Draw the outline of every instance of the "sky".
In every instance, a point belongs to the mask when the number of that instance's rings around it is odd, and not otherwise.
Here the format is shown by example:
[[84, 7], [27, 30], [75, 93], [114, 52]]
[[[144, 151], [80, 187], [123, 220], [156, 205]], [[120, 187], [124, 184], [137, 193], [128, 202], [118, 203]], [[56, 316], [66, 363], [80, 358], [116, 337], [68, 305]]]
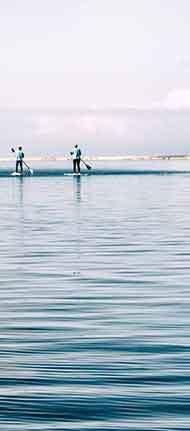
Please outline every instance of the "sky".
[[189, 49], [190, 31], [190, 0], [0, 0], [0, 154], [5, 154], [12, 143], [25, 144], [28, 153], [64, 153], [74, 142], [83, 145], [88, 153], [148, 153], [189, 152], [190, 132], [189, 120], [190, 106], [190, 53]]
[[190, 56], [189, 51], [190, 29], [190, 0], [22, 0], [0, 0], [0, 108], [8, 107], [21, 108], [31, 107], [36, 108], [42, 107], [81, 108], [104, 108], [131, 107], [139, 109], [150, 108], [160, 108], [178, 109], [190, 107]]

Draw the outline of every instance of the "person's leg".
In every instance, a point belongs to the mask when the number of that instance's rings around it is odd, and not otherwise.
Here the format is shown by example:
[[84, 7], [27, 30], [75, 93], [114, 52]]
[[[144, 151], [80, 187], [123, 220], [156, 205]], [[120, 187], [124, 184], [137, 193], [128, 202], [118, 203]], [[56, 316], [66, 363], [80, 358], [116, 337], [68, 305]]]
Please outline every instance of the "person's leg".
[[19, 162], [20, 161], [16, 160], [16, 171], [18, 174], [18, 168]]
[[20, 165], [21, 175], [23, 172], [23, 163], [24, 162], [20, 161]]
[[73, 162], [73, 172], [76, 173], [76, 159], [74, 159]]
[[80, 172], [80, 159], [77, 159], [77, 168], [79, 174]]

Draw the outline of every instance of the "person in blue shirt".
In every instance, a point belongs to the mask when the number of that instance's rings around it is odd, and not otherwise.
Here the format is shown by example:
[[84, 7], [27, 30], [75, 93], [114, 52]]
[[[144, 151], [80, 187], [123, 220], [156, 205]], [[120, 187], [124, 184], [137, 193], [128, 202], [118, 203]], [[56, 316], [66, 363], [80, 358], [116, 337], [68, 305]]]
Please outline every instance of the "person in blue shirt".
[[78, 145], [76, 144], [74, 147], [73, 151], [69, 153], [72, 155], [73, 159], [73, 172], [76, 173], [80, 173], [80, 167], [81, 155], [81, 151]]

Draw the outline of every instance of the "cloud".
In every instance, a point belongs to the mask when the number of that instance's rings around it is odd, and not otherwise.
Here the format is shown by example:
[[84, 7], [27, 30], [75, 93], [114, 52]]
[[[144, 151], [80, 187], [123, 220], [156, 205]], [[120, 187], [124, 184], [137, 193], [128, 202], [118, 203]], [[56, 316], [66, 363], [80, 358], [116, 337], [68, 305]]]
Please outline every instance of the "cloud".
[[36, 116], [34, 120], [33, 133], [35, 135], [50, 135], [55, 134], [63, 127], [60, 120], [54, 115], [41, 115], [38, 117]]
[[170, 92], [169, 92], [166, 99], [163, 104], [164, 107], [168, 109], [186, 109], [190, 108], [190, 89], [180, 89], [182, 90], [178, 90]]
[[33, 123], [33, 135], [43, 136], [44, 135], [58, 135], [73, 138], [83, 136], [94, 138], [98, 135], [101, 136], [111, 136], [114, 138], [120, 138], [125, 137], [128, 130], [128, 124], [126, 124], [126, 118], [124, 117], [118, 118], [120, 117], [114, 115], [108, 114], [103, 114], [97, 112], [97, 113], [87, 113], [79, 114], [75, 115], [71, 113], [70, 115], [65, 114], [56, 116], [52, 114], [35, 116]]

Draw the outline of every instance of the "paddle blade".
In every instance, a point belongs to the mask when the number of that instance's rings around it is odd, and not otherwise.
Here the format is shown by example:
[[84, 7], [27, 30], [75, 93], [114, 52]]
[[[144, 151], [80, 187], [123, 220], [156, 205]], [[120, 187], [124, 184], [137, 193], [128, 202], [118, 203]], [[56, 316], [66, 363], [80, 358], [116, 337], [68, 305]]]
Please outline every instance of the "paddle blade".
[[92, 169], [92, 167], [88, 164], [82, 159], [81, 159], [83, 163], [88, 170]]
[[14, 148], [11, 148], [11, 152], [15, 153], [13, 152], [15, 152]]

